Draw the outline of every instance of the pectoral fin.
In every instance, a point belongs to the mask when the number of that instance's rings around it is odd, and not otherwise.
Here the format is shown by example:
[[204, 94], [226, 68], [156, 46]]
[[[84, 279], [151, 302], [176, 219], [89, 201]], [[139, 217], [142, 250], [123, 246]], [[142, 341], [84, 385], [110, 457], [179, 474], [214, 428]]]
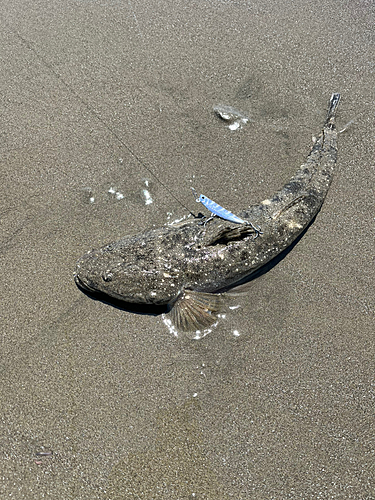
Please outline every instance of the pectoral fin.
[[232, 242], [241, 240], [251, 235], [256, 237], [259, 232], [250, 224], [243, 224], [234, 226], [230, 226], [223, 224], [222, 227], [216, 228], [212, 233], [208, 230], [206, 235], [204, 235], [203, 239], [205, 246], [221, 245], [219, 244], [226, 245]]
[[189, 290], [185, 290], [171, 306], [170, 314], [170, 319], [178, 331], [189, 331], [200, 330], [210, 327], [217, 319], [217, 314], [220, 310], [223, 302], [221, 295], [219, 294], [199, 292]]

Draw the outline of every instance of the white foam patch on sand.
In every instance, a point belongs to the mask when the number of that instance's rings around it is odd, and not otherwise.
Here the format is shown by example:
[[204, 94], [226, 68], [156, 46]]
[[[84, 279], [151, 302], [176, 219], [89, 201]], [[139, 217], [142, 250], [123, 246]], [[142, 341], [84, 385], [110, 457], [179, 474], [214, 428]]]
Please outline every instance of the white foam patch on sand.
[[121, 192], [117, 191], [112, 187], [110, 187], [108, 191], [108, 193], [113, 194], [117, 200], [120, 200], [124, 198], [124, 196]]
[[228, 126], [229, 129], [234, 131], [235, 130], [239, 129], [240, 127], [240, 123], [241, 122], [237, 121], [233, 123]]
[[149, 205], [149, 204], [153, 203], [153, 201], [151, 195], [147, 189], [145, 189], [144, 188], [143, 193], [145, 200], [145, 205]]
[[[148, 205], [153, 203], [153, 199], [152, 198], [149, 190], [147, 189], [143, 189], [143, 195], [145, 199], [145, 205]], [[144, 181], [146, 188], [149, 188], [149, 181], [150, 180], [146, 179]]]

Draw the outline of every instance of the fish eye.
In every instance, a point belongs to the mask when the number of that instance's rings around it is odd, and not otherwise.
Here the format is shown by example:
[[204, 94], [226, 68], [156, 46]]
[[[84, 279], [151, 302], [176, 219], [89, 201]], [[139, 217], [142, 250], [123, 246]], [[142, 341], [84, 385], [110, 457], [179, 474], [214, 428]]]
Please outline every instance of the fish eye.
[[105, 246], [103, 250], [109, 252], [113, 251], [113, 244], [107, 244], [109, 245]]
[[203, 195], [200, 196], [201, 200], [205, 200], [207, 198]]
[[108, 282], [112, 281], [113, 277], [113, 274], [109, 271], [107, 271], [103, 273], [102, 276], [103, 281]]

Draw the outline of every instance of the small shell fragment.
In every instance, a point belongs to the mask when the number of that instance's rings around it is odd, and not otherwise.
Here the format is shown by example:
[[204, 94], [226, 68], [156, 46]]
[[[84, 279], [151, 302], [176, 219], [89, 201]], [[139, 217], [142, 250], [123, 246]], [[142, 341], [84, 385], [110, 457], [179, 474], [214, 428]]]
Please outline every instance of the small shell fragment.
[[245, 113], [230, 106], [222, 105], [218, 105], [213, 107], [213, 109], [216, 115], [223, 120], [228, 123], [228, 128], [231, 130], [236, 130], [243, 127], [245, 125], [251, 120]]

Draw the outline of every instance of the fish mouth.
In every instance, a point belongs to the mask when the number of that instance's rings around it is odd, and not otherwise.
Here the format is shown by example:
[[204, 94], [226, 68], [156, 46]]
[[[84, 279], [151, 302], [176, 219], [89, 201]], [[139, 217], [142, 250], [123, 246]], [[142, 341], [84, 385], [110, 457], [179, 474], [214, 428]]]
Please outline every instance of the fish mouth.
[[93, 287], [90, 286], [87, 282], [82, 280], [78, 274], [79, 273], [74, 273], [74, 279], [77, 286], [84, 291], [90, 292], [93, 293], [97, 292], [97, 289]]

